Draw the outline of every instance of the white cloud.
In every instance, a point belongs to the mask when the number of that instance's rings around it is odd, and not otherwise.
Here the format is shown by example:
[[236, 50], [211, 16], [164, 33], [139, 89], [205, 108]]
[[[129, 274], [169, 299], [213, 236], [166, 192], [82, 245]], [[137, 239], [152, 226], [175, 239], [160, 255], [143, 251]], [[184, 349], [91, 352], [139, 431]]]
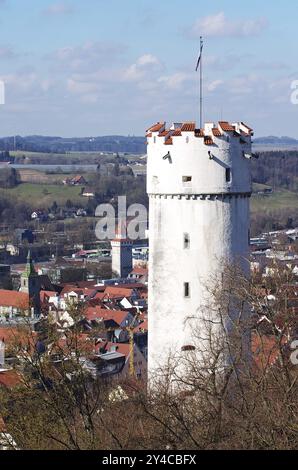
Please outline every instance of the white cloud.
[[267, 25], [267, 22], [265, 18], [231, 20], [227, 18], [224, 12], [220, 12], [216, 14], [197, 19], [191, 30], [191, 35], [195, 37], [201, 36], [218, 37], [228, 36], [235, 37], [246, 37], [259, 35]]
[[126, 49], [126, 46], [113, 43], [96, 41], [97, 42], [90, 41], [78, 46], [68, 46], [58, 49], [53, 53], [46, 57], [55, 63], [56, 68], [75, 71], [86, 71], [90, 72], [104, 68], [109, 64], [113, 64], [123, 53]]
[[128, 67], [124, 72], [124, 77], [123, 75], [124, 80], [131, 81], [136, 81], [140, 80], [145, 77], [148, 72], [159, 68], [161, 64], [158, 59], [154, 56], [150, 54], [145, 54], [138, 58], [136, 62]]
[[218, 79], [213, 81], [207, 85], [207, 89], [209, 92], [213, 92], [214, 91], [224, 83], [223, 80]]
[[172, 89], [179, 89], [185, 81], [189, 80], [192, 78], [187, 74], [182, 72], [178, 72], [171, 75], [165, 76], [161, 76], [158, 80], [159, 83], [164, 83], [167, 88]]

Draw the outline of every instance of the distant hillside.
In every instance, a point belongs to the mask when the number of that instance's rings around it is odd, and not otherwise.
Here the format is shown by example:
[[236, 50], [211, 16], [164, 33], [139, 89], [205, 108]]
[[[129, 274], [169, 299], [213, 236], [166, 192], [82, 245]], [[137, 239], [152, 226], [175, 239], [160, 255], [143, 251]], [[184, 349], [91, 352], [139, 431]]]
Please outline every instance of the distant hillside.
[[[110, 136], [73, 138], [65, 138], [54, 136], [40, 136], [34, 135], [22, 137], [20, 136], [12, 137], [14, 136], [0, 138], [0, 151], [15, 150], [34, 152], [55, 153], [78, 152], [105, 152], [137, 154], [146, 154], [146, 146], [145, 137], [141, 136], [120, 136], [114, 135]], [[292, 149], [298, 148], [298, 140], [288, 137], [283, 137], [270, 136], [266, 137], [254, 138], [254, 145], [265, 150]]]
[[125, 136], [107, 136], [95, 137], [73, 138], [68, 138], [45, 136], [27, 136], [25, 137], [17, 136], [15, 137], [6, 137], [0, 138], [0, 151], [13, 150], [17, 149], [22, 151], [37, 152], [55, 153], [100, 151], [117, 153], [117, 152], [133, 154], [141, 154], [146, 153], [145, 137]]
[[284, 136], [280, 137], [274, 136], [266, 136], [268, 137], [264, 137], [256, 138], [254, 139], [254, 143], [258, 145], [298, 145], [298, 140], [295, 139], [290, 137]]

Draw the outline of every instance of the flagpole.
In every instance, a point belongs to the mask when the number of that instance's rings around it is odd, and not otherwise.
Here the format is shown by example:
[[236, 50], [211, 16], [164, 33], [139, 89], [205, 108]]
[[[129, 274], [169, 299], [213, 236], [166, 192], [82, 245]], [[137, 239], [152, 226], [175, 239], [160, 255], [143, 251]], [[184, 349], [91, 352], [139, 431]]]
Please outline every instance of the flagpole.
[[200, 38], [200, 51], [201, 56], [200, 63], [200, 129], [202, 129], [203, 125], [203, 79], [202, 60], [203, 41], [202, 35]]

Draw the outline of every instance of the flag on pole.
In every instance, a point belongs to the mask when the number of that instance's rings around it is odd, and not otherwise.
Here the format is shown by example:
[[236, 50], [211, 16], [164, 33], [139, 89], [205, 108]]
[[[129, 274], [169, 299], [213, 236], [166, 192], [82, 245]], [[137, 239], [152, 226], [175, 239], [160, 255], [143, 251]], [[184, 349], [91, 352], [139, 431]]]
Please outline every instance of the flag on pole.
[[200, 41], [200, 52], [197, 63], [196, 70], [197, 71], [199, 67], [201, 60], [203, 48], [203, 41], [201, 36]]

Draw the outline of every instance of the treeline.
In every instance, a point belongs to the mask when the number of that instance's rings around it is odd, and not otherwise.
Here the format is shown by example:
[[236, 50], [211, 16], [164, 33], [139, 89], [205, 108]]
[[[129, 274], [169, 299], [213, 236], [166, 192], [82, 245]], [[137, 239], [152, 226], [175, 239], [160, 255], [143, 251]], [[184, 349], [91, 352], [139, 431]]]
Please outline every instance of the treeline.
[[24, 222], [29, 221], [32, 210], [29, 204], [7, 195], [0, 190], [0, 225], [9, 226], [11, 229], [23, 226]]
[[27, 136], [25, 137], [17, 136], [15, 137], [5, 137], [0, 140], [0, 150], [20, 150], [34, 152], [42, 152], [57, 153], [93, 151], [114, 152], [123, 152], [139, 154], [146, 152], [145, 137], [125, 136], [110, 136], [94, 137], [72, 138], [53, 137], [41, 136]]
[[298, 191], [298, 151], [269, 151], [259, 153], [259, 159], [252, 162], [252, 176], [253, 182], [272, 186], [275, 189], [281, 188], [293, 191]]
[[11, 156], [9, 151], [7, 150], [5, 150], [0, 152], [0, 161], [2, 162], [6, 162], [13, 163], [14, 161], [14, 157]]
[[0, 188], [2, 188], [6, 189], [14, 187], [19, 183], [19, 179], [17, 171], [13, 168], [7, 167], [0, 169]]

